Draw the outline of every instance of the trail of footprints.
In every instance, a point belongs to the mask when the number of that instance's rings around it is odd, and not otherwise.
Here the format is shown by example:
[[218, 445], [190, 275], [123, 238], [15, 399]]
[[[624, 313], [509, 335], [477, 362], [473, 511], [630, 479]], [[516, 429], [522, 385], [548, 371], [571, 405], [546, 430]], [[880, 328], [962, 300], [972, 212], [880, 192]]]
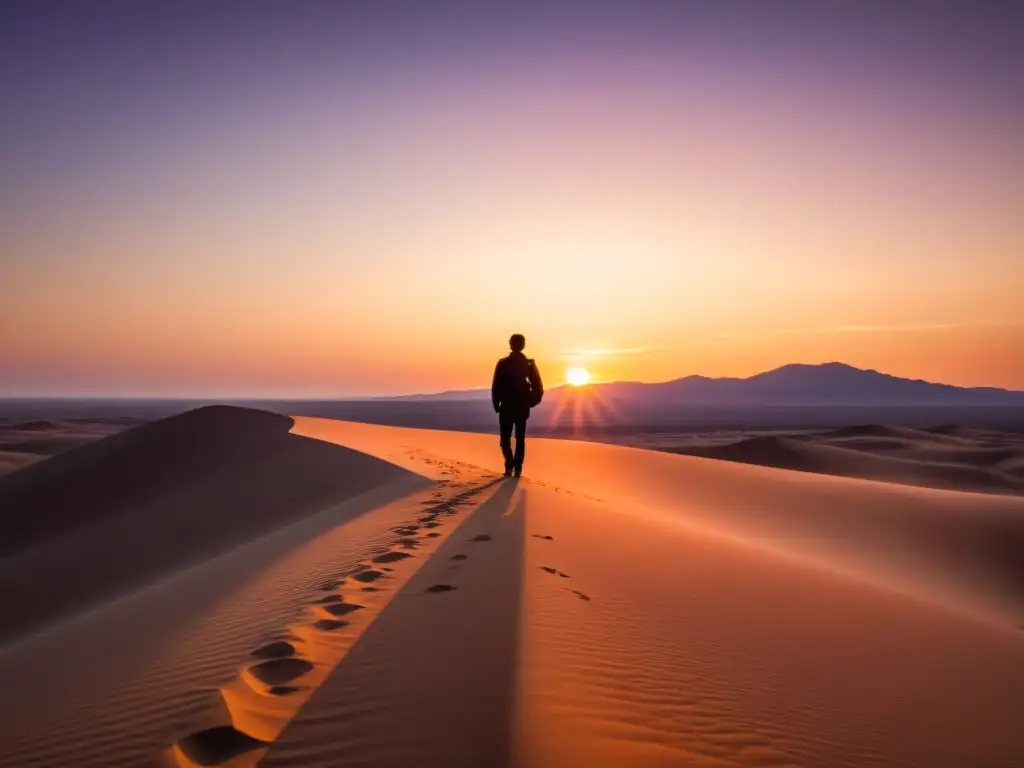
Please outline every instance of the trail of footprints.
[[[454, 481], [442, 480], [431, 498], [417, 505], [427, 507], [414, 522], [393, 527], [391, 531], [396, 537], [387, 548], [322, 583], [318, 591], [327, 593], [311, 600], [309, 607], [312, 617], [289, 628], [284, 637], [255, 648], [250, 655], [254, 660], [241, 669], [238, 676], [252, 694], [282, 701], [297, 699], [279, 725], [282, 729], [316, 687], [302, 682], [317, 670], [318, 662], [303, 655], [304, 635], [336, 632], [354, 625], [365, 606], [358, 601], [358, 594], [387, 591], [389, 577], [395, 566], [415, 557], [414, 551], [426, 541], [440, 537], [443, 517], [456, 515], [476, 497], [501, 480], [497, 479], [477, 485], [466, 485], [463, 490], [445, 499], [444, 490]], [[258, 758], [274, 739], [260, 739], [230, 724], [199, 730], [179, 740], [171, 750], [179, 765], [218, 766], [250, 753]], [[353, 644], [341, 644], [331, 660], [319, 660], [321, 684]], [[439, 594], [456, 590], [456, 586], [439, 582], [425, 589], [426, 594]], [[550, 566], [539, 566], [545, 573], [568, 580], [570, 575]], [[493, 541], [490, 535], [482, 533], [469, 540], [470, 545]], [[590, 601], [590, 597], [579, 590], [566, 588], [581, 600]], [[457, 563], [468, 559], [468, 555], [459, 552], [449, 559]], [[552, 542], [553, 536], [534, 534], [534, 538]]]
[[[314, 642], [317, 633], [333, 633], [354, 625], [365, 607], [359, 600], [358, 593], [383, 592], [391, 588], [388, 582], [394, 566], [416, 557], [415, 550], [426, 541], [443, 535], [434, 530], [443, 526], [442, 518], [457, 514], [477, 496], [502, 479], [498, 479], [469, 486], [445, 499], [444, 491], [452, 480], [442, 480], [431, 498], [419, 504], [428, 508], [420, 512], [416, 522], [397, 526], [390, 530], [396, 537], [387, 548], [319, 585], [320, 595], [310, 600], [308, 618], [290, 627], [283, 637], [251, 650], [252, 661], [240, 670], [238, 677], [248, 688], [251, 694], [287, 701], [290, 696], [296, 699], [293, 710], [285, 706], [287, 716], [281, 717], [281, 729], [311, 694], [313, 686], [302, 682], [316, 670], [321, 683], [328, 672], [336, 666], [354, 642], [339, 645], [332, 658], [318, 660], [304, 656], [303, 647], [312, 632]], [[273, 739], [264, 740], [249, 734], [231, 724], [197, 731], [179, 740], [170, 750], [179, 765], [219, 766], [248, 753], [254, 753], [254, 757], [271, 744]], [[428, 595], [452, 591], [457, 588], [448, 584], [435, 584], [425, 590]], [[490, 536], [484, 534], [473, 538], [474, 542], [490, 541]], [[457, 554], [450, 559], [457, 561], [468, 559], [466, 554]]]
[[[557, 576], [564, 579], [570, 579], [570, 575], [553, 567], [542, 565], [539, 569], [549, 574]], [[568, 588], [568, 590], [582, 600], [588, 602], [592, 599], [588, 595], [579, 590]], [[539, 539], [552, 541], [553, 537], [549, 535], [534, 534], [533, 537]]]

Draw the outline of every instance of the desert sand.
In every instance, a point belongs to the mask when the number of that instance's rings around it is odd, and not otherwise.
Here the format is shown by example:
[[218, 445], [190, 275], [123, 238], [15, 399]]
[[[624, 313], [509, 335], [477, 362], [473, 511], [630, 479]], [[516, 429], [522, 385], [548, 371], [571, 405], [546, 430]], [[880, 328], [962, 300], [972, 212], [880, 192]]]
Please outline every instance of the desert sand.
[[1024, 435], [993, 430], [975, 429], [953, 424], [927, 429], [913, 429], [909, 427], [868, 424], [815, 433], [765, 435], [724, 442], [720, 438], [705, 444], [693, 439], [688, 446], [651, 446], [691, 455], [796, 470], [955, 490], [1016, 494], [1024, 494]]
[[16, 419], [0, 420], [0, 476], [4, 475], [63, 452], [92, 442], [121, 430], [133, 424], [120, 419], [74, 419], [63, 421], [52, 421], [44, 419], [21, 420]]
[[1024, 499], [1015, 496], [938, 490], [584, 442], [536, 440], [530, 444], [526, 476], [518, 482], [496, 476], [497, 444], [494, 436], [384, 427], [215, 407], [139, 427], [0, 479], [0, 513], [13, 533], [4, 543], [0, 683], [8, 694], [0, 741], [0, 766], [168, 766], [973, 766], [1024, 766]]

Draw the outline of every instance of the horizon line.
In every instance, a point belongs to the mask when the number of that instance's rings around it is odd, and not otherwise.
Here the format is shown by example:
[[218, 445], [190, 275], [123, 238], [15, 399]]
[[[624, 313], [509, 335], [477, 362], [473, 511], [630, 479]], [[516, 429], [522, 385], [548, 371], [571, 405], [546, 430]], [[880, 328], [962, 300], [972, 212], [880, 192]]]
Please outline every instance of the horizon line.
[[[487, 386], [459, 387], [438, 391], [423, 391], [392, 394], [336, 395], [328, 394], [295, 396], [267, 394], [240, 395], [190, 394], [169, 395], [153, 394], [110, 395], [104, 394], [0, 394], [0, 402], [23, 401], [45, 401], [64, 400], [97, 401], [200, 402], [210, 401], [219, 402], [229, 401], [240, 402], [267, 401], [282, 402], [349, 401], [377, 401], [416, 397], [435, 397], [458, 393], [482, 393], [487, 391]], [[824, 363], [807, 363], [795, 362], [787, 363], [743, 377], [725, 376], [714, 377], [701, 374], [690, 374], [668, 379], [655, 381], [627, 380], [597, 381], [589, 383], [582, 388], [598, 387], [619, 384], [631, 384], [653, 386], [694, 378], [741, 381], [788, 367], [799, 366], [818, 368], [837, 365], [863, 372], [870, 372], [908, 381], [914, 381], [966, 390], [982, 389], [1024, 394], [1024, 389], [1014, 389], [989, 385], [962, 386], [920, 378], [899, 376], [872, 368], [863, 368], [839, 361], [829, 361]], [[550, 388], [549, 391], [571, 386], [564, 382]]]

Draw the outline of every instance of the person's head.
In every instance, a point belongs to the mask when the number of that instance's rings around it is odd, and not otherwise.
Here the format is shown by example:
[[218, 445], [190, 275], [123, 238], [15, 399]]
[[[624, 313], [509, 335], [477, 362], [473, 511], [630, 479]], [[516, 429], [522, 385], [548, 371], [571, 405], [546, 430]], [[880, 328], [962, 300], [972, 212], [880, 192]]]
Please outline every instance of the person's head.
[[525, 347], [525, 337], [521, 334], [512, 334], [509, 340], [509, 345], [512, 351], [517, 352], [521, 352]]

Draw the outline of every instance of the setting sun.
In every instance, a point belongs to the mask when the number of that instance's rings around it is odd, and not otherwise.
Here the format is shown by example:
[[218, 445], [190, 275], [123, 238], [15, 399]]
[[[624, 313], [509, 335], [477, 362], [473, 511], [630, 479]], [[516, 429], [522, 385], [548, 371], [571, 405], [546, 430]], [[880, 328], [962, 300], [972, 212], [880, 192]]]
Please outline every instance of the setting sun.
[[571, 368], [566, 371], [566, 379], [569, 384], [573, 386], [583, 386], [590, 382], [591, 377], [588, 371], [583, 368]]

